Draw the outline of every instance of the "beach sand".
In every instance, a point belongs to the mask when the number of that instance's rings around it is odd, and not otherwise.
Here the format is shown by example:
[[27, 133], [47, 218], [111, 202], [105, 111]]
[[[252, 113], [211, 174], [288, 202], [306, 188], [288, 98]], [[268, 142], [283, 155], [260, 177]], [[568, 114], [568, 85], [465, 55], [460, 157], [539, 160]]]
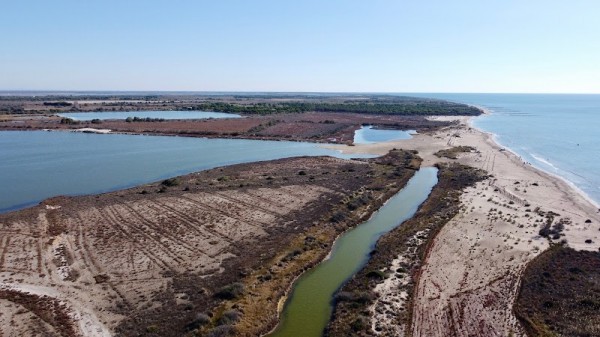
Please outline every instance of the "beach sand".
[[[425, 167], [439, 162], [454, 161], [485, 170], [490, 174], [489, 178], [466, 190], [461, 197], [462, 209], [436, 236], [429, 249], [415, 288], [412, 326], [408, 328], [414, 336], [494, 336], [523, 335], [523, 331], [513, 313], [512, 306], [518, 291], [520, 276], [528, 262], [549, 247], [549, 239], [538, 235], [549, 211], [556, 213], [553, 220], [565, 222], [565, 228], [561, 235], [552, 242], [566, 241], [568, 246], [580, 250], [598, 251], [600, 244], [600, 217], [597, 206], [566, 181], [539, 170], [524, 162], [516, 155], [495, 143], [492, 135], [471, 127], [469, 118], [455, 118], [459, 124], [432, 133], [415, 135], [412, 139], [378, 144], [349, 146], [333, 145], [326, 146], [347, 153], [369, 153], [382, 154], [393, 148], [417, 150]], [[473, 146], [477, 151], [460, 154], [457, 160], [436, 157], [435, 152], [456, 146]]]

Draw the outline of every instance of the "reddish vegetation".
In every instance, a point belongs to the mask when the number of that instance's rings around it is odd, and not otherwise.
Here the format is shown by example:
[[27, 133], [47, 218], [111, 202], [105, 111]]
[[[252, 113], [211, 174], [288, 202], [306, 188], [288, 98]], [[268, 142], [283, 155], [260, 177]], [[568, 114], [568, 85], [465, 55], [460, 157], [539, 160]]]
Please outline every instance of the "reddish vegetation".
[[59, 117], [22, 116], [6, 118], [0, 121], [0, 130], [61, 129], [75, 129], [87, 127], [109, 129], [115, 132], [173, 135], [200, 137], [220, 137], [239, 138], [304, 140], [320, 142], [347, 143], [352, 141], [355, 130], [359, 128], [361, 124], [372, 124], [383, 128], [402, 129], [428, 130], [449, 124], [445, 122], [430, 121], [422, 117], [401, 116], [393, 115], [374, 115], [347, 113], [303, 113], [301, 114], [282, 114], [266, 116], [250, 116], [234, 119], [182, 120], [169, 120], [158, 122], [131, 122], [111, 120], [96, 124], [89, 122], [84, 122], [74, 125], [61, 124]]

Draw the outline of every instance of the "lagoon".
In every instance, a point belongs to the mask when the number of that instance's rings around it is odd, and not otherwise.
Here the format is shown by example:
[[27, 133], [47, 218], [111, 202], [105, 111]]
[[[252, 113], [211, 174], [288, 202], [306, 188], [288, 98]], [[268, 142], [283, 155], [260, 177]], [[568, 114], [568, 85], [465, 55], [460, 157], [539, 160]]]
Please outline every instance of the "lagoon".
[[[34, 205], [47, 198], [60, 195], [81, 195], [107, 192], [130, 187], [220, 166], [298, 156], [316, 156], [325, 155], [347, 158], [351, 157], [332, 150], [324, 149], [313, 143], [232, 139], [215, 139], [112, 134], [106, 135], [64, 132], [28, 131], [1, 131], [0, 136], [0, 185], [2, 189], [0, 196], [0, 213]], [[365, 155], [360, 157], [366, 158], [374, 156]]]
[[371, 144], [390, 141], [409, 139], [413, 137], [410, 135], [415, 133], [414, 129], [406, 131], [402, 130], [375, 129], [370, 125], [366, 125], [355, 131], [353, 143], [356, 144]]
[[181, 120], [185, 119], [189, 120], [200, 119], [208, 119], [239, 118], [243, 117], [237, 114], [217, 112], [199, 111], [121, 111], [117, 112], [89, 112], [67, 113], [61, 113], [57, 116], [68, 118], [79, 121], [90, 121], [95, 119], [104, 120], [124, 120], [130, 117], [147, 118], [171, 120]]

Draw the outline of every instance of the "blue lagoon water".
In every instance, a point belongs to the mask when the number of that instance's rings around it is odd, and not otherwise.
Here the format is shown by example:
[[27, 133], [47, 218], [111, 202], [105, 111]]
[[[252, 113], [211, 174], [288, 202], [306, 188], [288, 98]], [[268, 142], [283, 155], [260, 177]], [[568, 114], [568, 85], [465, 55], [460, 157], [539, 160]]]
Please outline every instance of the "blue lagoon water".
[[2, 131], [0, 135], [0, 213], [33, 205], [49, 197], [60, 195], [79, 195], [105, 192], [134, 186], [175, 176], [226, 165], [298, 156], [309, 156], [328, 155], [343, 158], [350, 158], [336, 151], [324, 149], [315, 144], [298, 142], [246, 140], [236, 139], [214, 139], [175, 137], [121, 135], [117, 134], [105, 135], [63, 132], [24, 131]]
[[600, 95], [550, 94], [410, 94], [416, 96], [438, 98], [475, 105], [490, 110], [490, 114], [475, 118], [473, 125], [482, 130], [495, 134], [498, 142], [510, 149], [535, 166], [548, 172], [562, 177], [570, 181], [597, 203], [600, 203]]
[[183, 119], [207, 119], [212, 118], [216, 119], [229, 118], [241, 118], [241, 115], [235, 114], [218, 112], [196, 111], [121, 111], [117, 112], [95, 112], [73, 113], [61, 113], [57, 116], [65, 117], [80, 121], [90, 121], [94, 119], [107, 120], [111, 119], [124, 120], [129, 117], [148, 118], [160, 118], [168, 120]]
[[367, 126], [363, 126], [359, 129], [355, 131], [353, 143], [356, 144], [370, 144], [398, 140], [408, 139], [412, 138], [411, 133], [416, 132], [413, 130], [407, 130], [409, 131], [399, 130], [375, 129], [369, 125]]

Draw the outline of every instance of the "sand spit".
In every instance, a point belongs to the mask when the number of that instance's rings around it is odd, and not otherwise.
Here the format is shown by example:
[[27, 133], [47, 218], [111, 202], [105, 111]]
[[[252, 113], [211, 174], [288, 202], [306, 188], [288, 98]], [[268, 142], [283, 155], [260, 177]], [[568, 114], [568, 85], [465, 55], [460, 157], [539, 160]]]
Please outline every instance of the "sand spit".
[[[448, 222], [435, 237], [428, 252], [415, 289], [410, 336], [494, 336], [523, 335], [522, 330], [512, 311], [519, 284], [519, 278], [527, 263], [548, 247], [550, 242], [566, 241], [567, 246], [580, 250], [598, 251], [600, 244], [600, 218], [597, 207], [565, 181], [536, 169], [496, 144], [492, 136], [471, 127], [468, 118], [459, 118], [456, 125], [434, 132], [415, 135], [413, 139], [372, 145], [342, 146], [327, 146], [346, 152], [383, 153], [392, 148], [418, 150], [425, 166], [441, 162], [456, 162], [488, 171], [491, 177], [465, 190], [461, 197], [461, 212]], [[456, 146], [473, 146], [475, 151], [462, 154], [455, 160], [434, 156], [438, 150], [451, 148]], [[539, 236], [547, 221], [564, 226], [564, 230], [546, 237]], [[402, 305], [402, 296], [387, 296], [382, 301], [395, 301], [395, 305]]]

